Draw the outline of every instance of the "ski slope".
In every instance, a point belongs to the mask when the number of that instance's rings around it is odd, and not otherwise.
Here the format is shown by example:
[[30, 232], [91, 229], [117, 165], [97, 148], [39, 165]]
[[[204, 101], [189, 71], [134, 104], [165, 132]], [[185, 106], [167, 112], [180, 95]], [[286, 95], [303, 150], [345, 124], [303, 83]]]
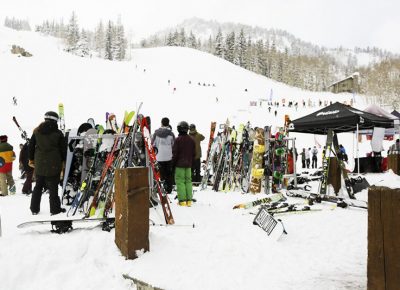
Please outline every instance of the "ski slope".
[[[323, 211], [282, 217], [289, 234], [279, 242], [269, 239], [264, 231], [251, 224], [254, 217], [248, 211], [232, 210], [233, 205], [265, 196], [242, 195], [238, 192], [218, 193], [208, 190], [194, 194], [198, 201], [192, 208], [183, 208], [171, 203], [173, 215], [178, 226], [151, 226], [150, 231], [150, 251], [134, 261], [124, 260], [114, 242], [114, 232], [108, 233], [92, 225], [85, 229], [78, 229], [66, 235], [56, 235], [48, 232], [48, 225], [18, 231], [15, 225], [32, 219], [29, 208], [30, 199], [17, 191], [17, 195], [0, 198], [0, 210], [2, 230], [0, 241], [0, 289], [132, 289], [132, 284], [121, 276], [125, 273], [164, 289], [366, 289], [367, 229], [367, 213], [361, 210], [333, 208], [327, 204], [320, 205]], [[302, 100], [350, 101], [353, 95], [309, 92], [284, 85], [248, 71], [208, 54], [187, 48], [172, 47], [131, 50], [131, 61], [112, 62], [95, 58], [81, 58], [63, 52], [59, 40], [30, 32], [18, 32], [0, 26], [0, 98], [2, 106], [0, 134], [6, 134], [18, 154], [18, 144], [22, 142], [19, 131], [12, 121], [12, 116], [16, 116], [20, 124], [29, 134], [41, 122], [46, 111], [56, 110], [59, 102], [64, 103], [66, 128], [77, 127], [91, 116], [98, 123], [104, 123], [106, 112], [113, 112], [121, 122], [124, 110], [133, 110], [143, 101], [142, 113], [151, 116], [154, 128], [158, 127], [162, 117], [169, 116], [173, 129], [181, 119], [196, 124], [199, 131], [207, 137], [211, 120], [222, 124], [228, 118], [233, 126], [249, 120], [253, 126], [282, 126], [285, 113], [294, 119], [315, 111], [318, 107], [302, 108]], [[261, 106], [252, 107], [249, 103], [272, 97], [272, 101], [299, 102], [299, 109], [278, 107], [276, 118], [264, 101]], [[297, 148], [314, 146], [318, 142], [323, 146], [324, 136], [297, 134]], [[31, 58], [18, 57], [9, 52], [14, 43], [34, 54]], [[339, 139], [352, 157], [353, 138], [351, 134], [341, 134]], [[43, 195], [41, 212], [35, 219], [49, 218], [47, 197]], [[161, 208], [151, 210], [151, 218], [157, 223], [163, 223]], [[371, 183], [395, 177], [388, 173], [382, 176], [372, 175], [367, 178]], [[356, 96], [356, 107], [361, 108], [367, 106], [361, 96]], [[18, 166], [14, 163], [14, 177], [19, 177]], [[18, 106], [12, 104], [13, 95], [18, 99]], [[366, 141], [361, 147], [368, 153], [368, 145]], [[17, 180], [17, 190], [22, 188], [21, 180]], [[204, 152], [208, 140], [202, 143]], [[359, 195], [366, 198], [366, 190]]]

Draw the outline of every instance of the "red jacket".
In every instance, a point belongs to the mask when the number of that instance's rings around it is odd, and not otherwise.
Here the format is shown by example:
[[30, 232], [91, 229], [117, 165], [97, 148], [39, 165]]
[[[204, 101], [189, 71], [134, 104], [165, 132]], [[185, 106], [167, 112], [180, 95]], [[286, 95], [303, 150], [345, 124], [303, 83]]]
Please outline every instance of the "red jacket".
[[12, 171], [12, 162], [13, 162], [15, 158], [15, 154], [13, 150], [13, 148], [9, 143], [5, 142], [4, 143], [0, 143], [0, 173], [7, 173]]

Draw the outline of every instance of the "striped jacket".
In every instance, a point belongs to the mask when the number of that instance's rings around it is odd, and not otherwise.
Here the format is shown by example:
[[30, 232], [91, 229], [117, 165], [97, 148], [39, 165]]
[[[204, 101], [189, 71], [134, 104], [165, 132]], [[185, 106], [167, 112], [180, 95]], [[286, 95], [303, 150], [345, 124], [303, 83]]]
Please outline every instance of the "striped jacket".
[[12, 163], [15, 159], [15, 154], [13, 150], [13, 148], [9, 143], [5, 142], [4, 143], [0, 143], [0, 173], [7, 173], [11, 171], [12, 171]]

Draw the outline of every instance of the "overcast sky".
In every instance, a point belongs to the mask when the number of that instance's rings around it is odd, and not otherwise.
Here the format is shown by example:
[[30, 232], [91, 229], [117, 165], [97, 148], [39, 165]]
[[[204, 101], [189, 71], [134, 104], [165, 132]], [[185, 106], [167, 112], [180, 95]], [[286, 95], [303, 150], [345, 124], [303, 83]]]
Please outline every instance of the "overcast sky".
[[63, 17], [66, 24], [73, 10], [77, 13], [79, 24], [92, 29], [100, 19], [106, 20], [111, 19], [115, 21], [120, 14], [123, 21], [131, 30], [136, 39], [166, 27], [177, 24], [185, 19], [196, 16], [207, 20], [230, 21], [251, 25], [256, 25], [267, 28], [277, 28], [285, 30], [306, 41], [329, 47], [336, 47], [341, 46], [352, 48], [356, 46], [362, 47], [375, 46], [400, 53], [400, 0], [240, 0], [107, 0], [0, 0], [0, 18], [8, 17], [28, 18], [31, 24], [38, 23], [45, 19], [58, 19]]

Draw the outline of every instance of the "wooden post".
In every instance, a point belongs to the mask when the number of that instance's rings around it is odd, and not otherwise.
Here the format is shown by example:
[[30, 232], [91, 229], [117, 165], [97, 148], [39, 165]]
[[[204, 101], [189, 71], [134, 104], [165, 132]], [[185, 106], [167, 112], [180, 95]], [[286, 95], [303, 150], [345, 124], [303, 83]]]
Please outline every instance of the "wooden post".
[[400, 249], [399, 245], [400, 235], [400, 189], [392, 189], [385, 187], [379, 187], [373, 186], [369, 188], [368, 195], [369, 204], [368, 207], [368, 266], [367, 270], [368, 280], [368, 290], [391, 290], [399, 289], [400, 281]]
[[335, 193], [338, 193], [340, 191], [341, 185], [341, 170], [340, 165], [336, 157], [330, 157], [328, 175], [328, 184], [330, 184], [333, 186]]
[[136, 167], [134, 168], [126, 168], [116, 170], [115, 177], [115, 242], [123, 255], [128, 259], [134, 259], [138, 257], [137, 252], [141, 250], [149, 251], [149, 192], [148, 167]]
[[388, 157], [388, 169], [391, 169], [395, 174], [400, 175], [400, 154], [389, 154]]

